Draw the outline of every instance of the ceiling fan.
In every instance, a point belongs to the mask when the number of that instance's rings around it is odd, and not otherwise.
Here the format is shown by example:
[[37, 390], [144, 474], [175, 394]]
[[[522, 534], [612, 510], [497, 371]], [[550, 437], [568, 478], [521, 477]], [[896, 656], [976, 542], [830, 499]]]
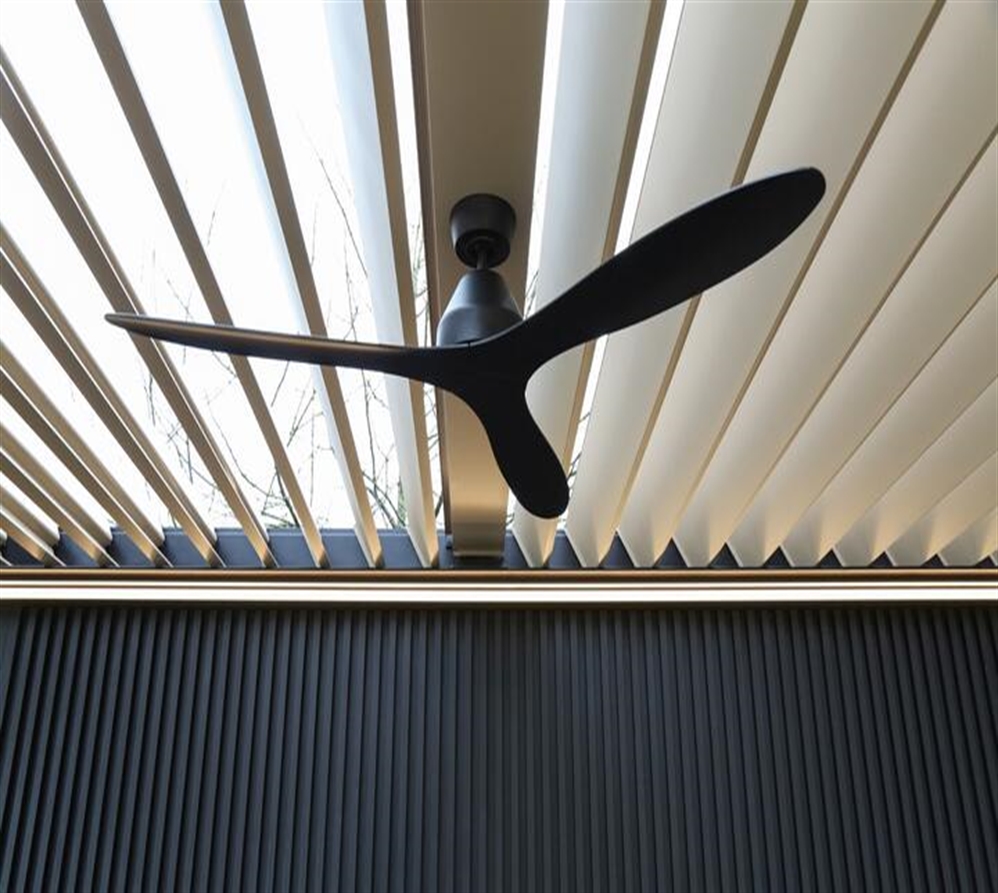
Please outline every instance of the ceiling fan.
[[529, 379], [543, 364], [575, 346], [632, 325], [682, 303], [750, 265], [781, 243], [803, 222], [824, 195], [825, 181], [818, 169], [806, 168], [765, 178], [734, 189], [683, 214], [632, 244], [525, 320], [501, 276], [493, 269], [507, 258], [515, 226], [515, 211], [501, 198], [480, 193], [460, 200], [451, 213], [451, 231], [456, 254], [471, 270], [463, 275], [438, 323], [435, 347], [380, 345], [167, 320], [131, 314], [107, 314], [107, 321], [138, 334], [196, 347], [242, 355], [372, 370], [417, 380], [448, 390], [464, 401], [479, 418], [487, 434], [499, 468], [522, 506], [538, 517], [557, 518], [567, 506], [569, 493], [563, 466], [528, 410], [525, 391]]

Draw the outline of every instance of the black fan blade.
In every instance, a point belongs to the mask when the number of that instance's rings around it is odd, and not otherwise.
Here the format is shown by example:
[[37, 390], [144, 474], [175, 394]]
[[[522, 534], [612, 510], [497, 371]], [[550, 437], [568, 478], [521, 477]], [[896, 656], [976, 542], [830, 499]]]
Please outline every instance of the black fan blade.
[[683, 214], [632, 244], [522, 323], [482, 343], [510, 350], [520, 365], [536, 367], [572, 347], [632, 325], [686, 301], [758, 260], [786, 239], [808, 216], [824, 195], [825, 181], [819, 170], [809, 168], [776, 175], [736, 188]]
[[268, 332], [223, 325], [200, 324], [131, 314], [112, 313], [105, 316], [108, 322], [137, 334], [184, 345], [232, 354], [378, 371], [450, 388], [468, 373], [468, 347], [420, 348], [332, 340], [319, 337]]

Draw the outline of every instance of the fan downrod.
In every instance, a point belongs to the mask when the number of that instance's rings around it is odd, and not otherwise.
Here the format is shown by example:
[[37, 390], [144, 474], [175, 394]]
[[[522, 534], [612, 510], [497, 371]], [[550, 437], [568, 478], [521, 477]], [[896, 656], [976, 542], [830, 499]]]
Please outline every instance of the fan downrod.
[[472, 343], [499, 333], [522, 321], [522, 315], [502, 276], [492, 268], [501, 265], [509, 256], [516, 223], [515, 212], [508, 202], [495, 195], [480, 193], [467, 196], [456, 203], [450, 217], [451, 236], [457, 256], [470, 270], [462, 276], [438, 324], [436, 343], [441, 346]]

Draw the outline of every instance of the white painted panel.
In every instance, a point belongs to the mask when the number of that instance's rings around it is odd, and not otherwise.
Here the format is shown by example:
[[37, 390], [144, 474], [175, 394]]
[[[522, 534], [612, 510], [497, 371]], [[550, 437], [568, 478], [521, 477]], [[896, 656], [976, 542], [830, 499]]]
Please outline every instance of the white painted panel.
[[[632, 235], [634, 239], [731, 186], [790, 15], [791, 3], [689, 4], [684, 7]], [[688, 308], [684, 305], [608, 338], [567, 518], [566, 531], [583, 566], [598, 565], [610, 547], [635, 465], [644, 449], [649, 421], [659, 404], [660, 392]]]
[[845, 566], [864, 566], [870, 563], [926, 513], [993, 455], [998, 445], [998, 382], [995, 382], [954, 422], [850, 529], [835, 546], [836, 555]]
[[996, 275], [998, 235], [998, 145], [994, 141], [915, 257], [765, 483], [728, 543], [740, 566], [760, 566], [780, 544], [792, 526], [967, 313], [988, 288]]
[[640, 566], [652, 565], [665, 549], [706, 466], [746, 380], [764, 347], [794, 284], [835, 207], [836, 200], [865, 151], [865, 143], [879, 118], [930, 11], [931, 3], [817, 3], [807, 7], [746, 174], [746, 181], [801, 166], [817, 166], [826, 178], [827, 192], [821, 204], [786, 243], [738, 276], [706, 292], [697, 311], [621, 519], [620, 534], [633, 561]]
[[[535, 309], [542, 308], [603, 262], [608, 240], [612, 249], [617, 233], [608, 231], [620, 185], [620, 171], [650, 6], [646, 1], [625, 4], [568, 3], [565, 8], [559, 69], [557, 80], [541, 254], [537, 277]], [[527, 391], [528, 404], [539, 425], [565, 466], [570, 459], [578, 417], [577, 394], [584, 350], [581, 346], [545, 365], [530, 381]], [[557, 521], [538, 519], [517, 504], [514, 514], [513, 532], [531, 567], [542, 565], [551, 554]]]
[[998, 544], [998, 508], [981, 517], [956, 538], [940, 552], [941, 559], [948, 567], [971, 567], [983, 560]]
[[950, 543], [983, 513], [990, 511], [998, 501], [998, 454], [994, 453], [886, 550], [895, 566], [911, 567], [921, 565]]
[[998, 283], [995, 283], [944, 344], [806, 512], [785, 540], [782, 547], [790, 563], [798, 568], [816, 564], [850, 528], [998, 376], [998, 351], [995, 346], [998, 329]]
[[705, 565], [723, 546], [797, 429], [914, 253], [974, 160], [991, 138], [998, 106], [996, 18], [988, 4], [961, 3], [945, 5], [801, 286], [681, 522], [675, 539], [689, 565]]

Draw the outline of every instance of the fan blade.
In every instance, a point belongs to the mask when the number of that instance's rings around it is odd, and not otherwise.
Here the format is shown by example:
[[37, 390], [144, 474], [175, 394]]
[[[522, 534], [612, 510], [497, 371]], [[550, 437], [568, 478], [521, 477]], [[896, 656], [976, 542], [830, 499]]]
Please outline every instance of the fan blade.
[[510, 351], [525, 368], [535, 368], [572, 347], [645, 320], [689, 299], [745, 268], [783, 242], [807, 217], [824, 195], [825, 181], [819, 170], [808, 168], [768, 177], [732, 190], [666, 223], [616, 255], [560, 296], [521, 323], [481, 344]]
[[446, 388], [451, 387], [468, 374], [468, 348], [464, 346], [441, 348], [421, 348], [340, 341], [313, 336], [274, 333], [222, 325], [199, 324], [131, 314], [112, 313], [105, 316], [108, 322], [137, 334], [184, 345], [232, 354], [376, 371], [422, 381]]

